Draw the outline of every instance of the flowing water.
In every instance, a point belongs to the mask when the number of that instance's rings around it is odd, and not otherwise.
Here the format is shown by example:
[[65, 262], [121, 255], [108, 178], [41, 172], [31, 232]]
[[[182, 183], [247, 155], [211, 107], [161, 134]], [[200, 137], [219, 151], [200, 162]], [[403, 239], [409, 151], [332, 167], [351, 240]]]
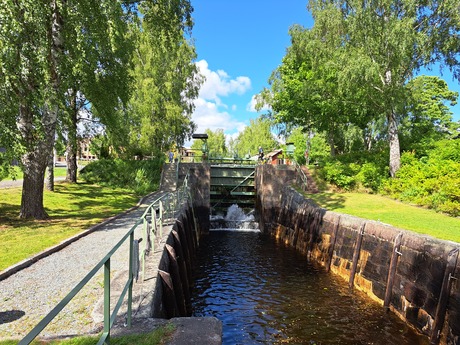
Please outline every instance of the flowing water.
[[[252, 223], [249, 228], [238, 228], [237, 222], [226, 226], [224, 221], [228, 216], [212, 220], [212, 224], [220, 225], [218, 230], [228, 229], [224, 231], [211, 231], [209, 235], [201, 238], [197, 258], [192, 296], [193, 316], [214, 316], [223, 322], [223, 345], [252, 344], [297, 344], [320, 345], [332, 344], [349, 345], [379, 344], [384, 345], [428, 345], [426, 337], [418, 335], [394, 315], [386, 312], [382, 307], [358, 291], [349, 291], [346, 282], [330, 273], [326, 273], [322, 267], [308, 262], [304, 256], [254, 229]], [[244, 222], [254, 222], [251, 216], [244, 215]], [[239, 211], [233, 209], [230, 213]]]

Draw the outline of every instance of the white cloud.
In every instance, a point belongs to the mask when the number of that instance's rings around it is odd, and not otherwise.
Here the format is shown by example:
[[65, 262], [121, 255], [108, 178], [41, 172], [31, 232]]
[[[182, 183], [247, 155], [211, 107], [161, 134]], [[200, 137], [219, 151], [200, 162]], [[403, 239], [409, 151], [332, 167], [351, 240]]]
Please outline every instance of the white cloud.
[[208, 128], [214, 131], [217, 129], [223, 129], [225, 134], [238, 132], [244, 129], [245, 123], [235, 118], [228, 110], [236, 111], [236, 105], [228, 105], [223, 102], [221, 97], [226, 97], [233, 94], [242, 95], [251, 88], [251, 83], [250, 78], [244, 76], [240, 76], [233, 79], [223, 70], [211, 71], [208, 66], [208, 63], [204, 60], [199, 60], [197, 64], [199, 71], [206, 79], [200, 90], [198, 99], [195, 100], [195, 110], [192, 116], [193, 121], [197, 124], [197, 133], [202, 133]]
[[[246, 109], [247, 111], [254, 112], [258, 112], [255, 107], [256, 103], [257, 103], [256, 99], [257, 95], [253, 95], [250, 102], [247, 104]], [[265, 111], [270, 110], [270, 107], [266, 105], [265, 105], [259, 110], [261, 111]]]
[[219, 106], [221, 103], [220, 97], [229, 95], [235, 93], [239, 95], [243, 94], [251, 88], [251, 81], [249, 77], [243, 76], [239, 76], [235, 79], [231, 79], [229, 75], [224, 70], [211, 71], [206, 60], [201, 60], [196, 63], [200, 73], [205, 77], [205, 81], [200, 90], [199, 97], [207, 100], [216, 102]]

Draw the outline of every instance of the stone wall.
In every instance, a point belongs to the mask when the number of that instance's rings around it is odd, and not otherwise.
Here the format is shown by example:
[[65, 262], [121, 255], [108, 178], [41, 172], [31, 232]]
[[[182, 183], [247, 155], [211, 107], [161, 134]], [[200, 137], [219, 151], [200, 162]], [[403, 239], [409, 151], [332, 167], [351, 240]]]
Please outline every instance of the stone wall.
[[205, 163], [179, 163], [179, 185], [183, 182], [184, 177], [188, 174], [189, 176], [189, 184], [194, 187], [191, 190], [192, 194], [193, 206], [196, 218], [197, 218], [197, 229], [199, 233], [208, 233], [210, 225], [209, 219], [210, 217], [210, 165]]
[[192, 311], [190, 293], [192, 278], [192, 268], [194, 257], [199, 240], [199, 234], [195, 228], [195, 223], [192, 209], [190, 204], [184, 204], [180, 210], [178, 216], [173, 225], [164, 245], [161, 246], [162, 252], [158, 267], [158, 276], [154, 293], [153, 305], [151, 309], [154, 313], [149, 317], [160, 318], [170, 318], [184, 316], [190, 316]]
[[294, 180], [291, 174], [271, 166], [266, 165], [258, 167], [256, 176], [257, 200], [261, 229], [303, 253], [308, 260], [314, 260], [324, 265], [325, 269], [341, 276], [350, 287], [362, 290], [373, 299], [394, 312], [416, 329], [430, 338], [432, 344], [460, 344], [460, 283], [457, 279], [460, 275], [460, 260], [457, 260], [460, 244], [436, 239], [393, 227], [382, 223], [328, 211], [318, 207], [290, 186], [288, 182]]

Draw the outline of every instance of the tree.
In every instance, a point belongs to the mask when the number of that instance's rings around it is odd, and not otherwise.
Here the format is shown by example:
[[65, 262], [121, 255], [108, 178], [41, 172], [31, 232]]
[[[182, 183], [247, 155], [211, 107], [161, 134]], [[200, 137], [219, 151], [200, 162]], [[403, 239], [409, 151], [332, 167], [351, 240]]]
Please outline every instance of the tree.
[[[291, 43], [283, 62], [273, 73], [269, 81], [272, 88], [263, 90], [260, 96], [259, 109], [263, 104], [268, 103], [273, 111], [271, 117], [278, 123], [288, 123], [287, 128], [301, 126], [305, 131], [326, 132], [331, 155], [335, 155], [340, 149], [340, 142], [343, 142], [343, 129], [349, 126], [351, 115], [355, 116], [354, 121], [362, 120], [356, 114], [356, 108], [344, 101], [338, 83], [339, 64], [333, 58], [340, 50], [340, 40], [325, 43], [323, 39], [318, 39], [322, 34], [317, 33], [315, 29], [307, 30], [296, 24], [290, 29]], [[333, 32], [335, 28], [331, 25], [328, 29]]]
[[[97, 4], [92, 1], [41, 0], [37, 1], [25, 0], [20, 2], [10, 1], [0, 8], [0, 59], [1, 63], [0, 78], [0, 95], [2, 128], [9, 136], [4, 141], [7, 151], [21, 156], [21, 162], [24, 172], [20, 217], [42, 219], [48, 217], [43, 205], [44, 174], [53, 149], [58, 119], [64, 117], [67, 101], [68, 90], [73, 86], [75, 71], [87, 70], [86, 76], [92, 76], [88, 83], [92, 82], [97, 85], [106, 79], [115, 80], [106, 72], [115, 70], [104, 68], [113, 63], [123, 64], [123, 60], [106, 58], [114, 55], [115, 43], [123, 40], [122, 32], [114, 29], [120, 22], [121, 6], [119, 2], [106, 0]], [[98, 100], [120, 95], [107, 89], [93, 98], [94, 106], [98, 107]], [[114, 54], [99, 56], [97, 61], [93, 59], [85, 60], [93, 56], [91, 51], [103, 49]], [[81, 54], [78, 64], [75, 58], [75, 51]], [[108, 47], [105, 42], [111, 42]], [[115, 71], [124, 71], [120, 68]]]
[[[310, 30], [295, 25], [290, 31], [292, 44], [276, 76], [281, 83], [262, 95], [270, 101], [276, 116], [293, 123], [326, 131], [333, 154], [336, 136], [352, 123], [363, 131], [368, 149], [376, 138], [388, 140], [390, 150], [389, 161], [390, 173], [393, 177], [400, 166], [399, 126], [405, 113], [397, 112], [405, 107], [405, 102], [408, 98], [406, 85], [420, 68], [438, 62], [450, 68], [456, 78], [460, 77], [459, 51], [460, 43], [459, 27], [460, 17], [457, 0], [436, 1], [388, 0], [371, 1], [351, 0], [310, 0], [309, 7], [315, 22]], [[375, 133], [382, 123], [386, 126], [386, 134]]]
[[43, 204], [44, 175], [54, 143], [56, 122], [62, 99], [62, 68], [64, 64], [63, 53], [62, 5], [58, 0], [9, 2], [7, 6], [0, 6], [0, 58], [1, 64], [0, 77], [1, 117], [7, 119], [1, 123], [7, 127], [1, 129], [10, 135], [6, 144], [6, 149], [20, 155], [24, 173], [20, 216], [24, 218], [32, 217], [41, 219], [47, 217]]
[[190, 120], [194, 107], [193, 101], [197, 96], [202, 80], [193, 61], [196, 57], [195, 49], [191, 41], [187, 40], [187, 36], [192, 28], [191, 12], [192, 8], [188, 0], [173, 1], [143, 2], [139, 8], [143, 14], [142, 28], [136, 35], [137, 45], [134, 56], [132, 74], [136, 87], [127, 107], [126, 112], [131, 121], [127, 125], [130, 150], [144, 154], [155, 154], [151, 151], [163, 152], [174, 143], [180, 146], [194, 132], [195, 124]]
[[125, 126], [120, 125], [122, 114], [119, 110], [128, 101], [130, 94], [131, 81], [128, 71], [133, 49], [130, 28], [133, 27], [132, 18], [122, 8], [119, 2], [110, 0], [97, 3], [90, 1], [79, 1], [71, 4], [67, 3], [67, 12], [66, 23], [69, 28], [67, 41], [78, 43], [66, 48], [69, 62], [73, 67], [68, 76], [69, 86], [66, 96], [66, 108], [60, 124], [61, 133], [66, 143], [67, 174], [66, 180], [70, 182], [77, 182], [77, 150], [78, 134], [77, 125], [83, 121], [88, 121], [104, 128], [109, 132], [124, 133], [119, 129]]
[[279, 146], [273, 136], [271, 129], [271, 124], [269, 120], [259, 117], [258, 118], [250, 120], [250, 124], [239, 134], [236, 140], [236, 152], [239, 157], [243, 157], [248, 154], [251, 156], [258, 154], [258, 147], [261, 145], [265, 152], [268, 152], [278, 147]]
[[[441, 2], [430, 0], [423, 2], [408, 0], [395, 1], [391, 0], [369, 1], [353, 0], [319, 1], [311, 0], [308, 4], [320, 32], [329, 30], [327, 25], [339, 23], [340, 30], [335, 34], [342, 42], [339, 56], [340, 66], [338, 78], [340, 87], [347, 99], [363, 104], [365, 108], [370, 109], [372, 114], [385, 116], [390, 152], [389, 164], [391, 177], [395, 175], [400, 166], [400, 149], [398, 127], [401, 114], [396, 113], [405, 97], [405, 85], [421, 67], [440, 62], [452, 69], [456, 78], [460, 77], [459, 55], [460, 39], [459, 32], [460, 16], [457, 0], [448, 0]], [[331, 12], [333, 16], [327, 17]]]
[[406, 150], [411, 150], [416, 148], [429, 149], [433, 146], [434, 142], [443, 139], [451, 132], [452, 120], [452, 113], [448, 107], [457, 104], [458, 92], [449, 90], [446, 82], [438, 77], [432, 76], [420, 76], [408, 82], [406, 86], [408, 93], [408, 98], [405, 108], [400, 111], [405, 114], [402, 119], [401, 126], [402, 147]]
[[[208, 135], [207, 144], [209, 155], [209, 157], [217, 157], [221, 158], [226, 156], [228, 152], [226, 145], [226, 140], [225, 135], [223, 129], [217, 129], [214, 131], [206, 128], [205, 133]], [[192, 144], [191, 148], [197, 151], [201, 151], [203, 143], [202, 140], [195, 140]]]

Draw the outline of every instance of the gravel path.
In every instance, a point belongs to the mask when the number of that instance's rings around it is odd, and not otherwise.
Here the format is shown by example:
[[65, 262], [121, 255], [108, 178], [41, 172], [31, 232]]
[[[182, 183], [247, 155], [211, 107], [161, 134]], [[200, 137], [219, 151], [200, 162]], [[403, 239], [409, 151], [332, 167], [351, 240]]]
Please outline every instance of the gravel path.
[[[1, 180], [0, 183], [0, 189], [5, 188], [13, 188], [22, 187], [23, 183], [23, 180], [21, 179], [17, 179], [19, 180]], [[65, 179], [66, 178], [61, 176], [55, 178], [54, 181], [64, 181]]]
[[[18, 272], [0, 282], [0, 339], [15, 338], [22, 338], [64, 297], [68, 294], [129, 230], [151, 202], [160, 195], [154, 194], [145, 199], [141, 206], [105, 224], [97, 230], [69, 245], [63, 249], [40, 260], [29, 267]], [[77, 295], [41, 334], [41, 336], [70, 335], [89, 333], [100, 329], [100, 323], [94, 321], [91, 315], [97, 302], [103, 294], [103, 267], [96, 275]], [[111, 258], [111, 276], [115, 277], [119, 273], [126, 270], [128, 266], [128, 242]], [[140, 225], [135, 233], [135, 238], [140, 238]]]

